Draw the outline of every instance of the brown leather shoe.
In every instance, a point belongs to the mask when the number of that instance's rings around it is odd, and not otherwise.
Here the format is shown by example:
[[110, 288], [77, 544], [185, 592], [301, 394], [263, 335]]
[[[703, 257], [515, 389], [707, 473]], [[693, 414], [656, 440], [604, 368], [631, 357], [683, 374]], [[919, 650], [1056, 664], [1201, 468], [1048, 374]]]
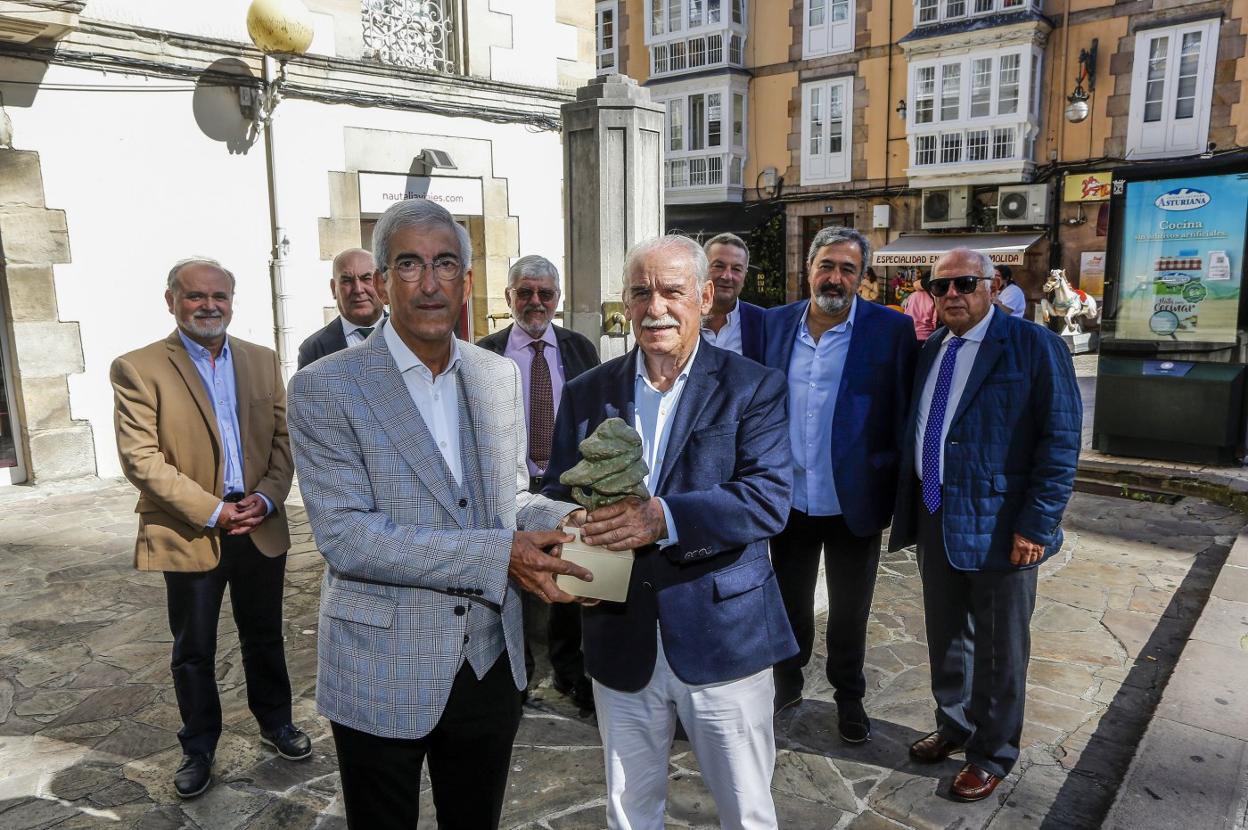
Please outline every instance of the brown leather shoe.
[[963, 744], [952, 741], [943, 736], [939, 731], [935, 731], [911, 745], [909, 756], [916, 762], [927, 764], [938, 763], [953, 754], [963, 749]]
[[962, 802], [976, 802], [982, 800], [991, 795], [1002, 779], [972, 763], [967, 762], [962, 768], [954, 779], [951, 789], [951, 795], [954, 800]]

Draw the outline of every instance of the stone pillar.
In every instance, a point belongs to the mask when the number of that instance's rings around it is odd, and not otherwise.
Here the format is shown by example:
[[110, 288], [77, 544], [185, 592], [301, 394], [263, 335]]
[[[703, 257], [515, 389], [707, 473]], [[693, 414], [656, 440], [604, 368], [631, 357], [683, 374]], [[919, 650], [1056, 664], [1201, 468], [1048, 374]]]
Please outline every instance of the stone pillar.
[[90, 423], [72, 417], [67, 377], [84, 372], [84, 356], [78, 323], [61, 321], [56, 304], [53, 265], [71, 261], [65, 213], [45, 206], [39, 156], [36, 152], [0, 149], [0, 289], [10, 320], [0, 319], [0, 337], [9, 336], [4, 330], [10, 323], [13, 377], [8, 378], [16, 394], [15, 426], [20, 424], [19, 451], [25, 463], [28, 480], [49, 481], [96, 474], [95, 447]]
[[[565, 313], [569, 326], [597, 344], [603, 361], [623, 354], [633, 341], [618, 327], [604, 326], [604, 303], [620, 303], [624, 254], [633, 243], [663, 234], [662, 138], [664, 109], [651, 101], [649, 93], [628, 76], [611, 74], [598, 77], [577, 92], [577, 100], [562, 106], [564, 161], [566, 267], [568, 288]], [[606, 308], [608, 319], [616, 309]]]

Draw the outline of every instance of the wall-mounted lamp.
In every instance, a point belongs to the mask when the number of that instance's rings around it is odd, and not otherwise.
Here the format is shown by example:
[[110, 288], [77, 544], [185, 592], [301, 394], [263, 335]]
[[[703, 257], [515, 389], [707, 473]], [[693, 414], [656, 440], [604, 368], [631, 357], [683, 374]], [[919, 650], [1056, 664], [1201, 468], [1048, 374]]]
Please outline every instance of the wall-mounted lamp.
[[[1093, 39], [1089, 49], [1081, 49], [1078, 60], [1079, 66], [1079, 71], [1074, 89], [1067, 99], [1068, 103], [1065, 113], [1067, 120], [1072, 123], [1079, 123], [1085, 120], [1090, 113], [1090, 107], [1088, 103], [1089, 93], [1095, 89], [1095, 81], [1096, 61], [1098, 49], [1098, 39]], [[1084, 81], [1087, 81], [1087, 89], [1084, 88]]]
[[413, 160], [411, 171], [414, 175], [431, 175], [436, 169], [453, 170], [458, 168], [447, 151], [438, 149], [426, 148], [421, 151]]
[[901, 119], [905, 120], [907, 115], [907, 105], [905, 99], [900, 99], [895, 111]]

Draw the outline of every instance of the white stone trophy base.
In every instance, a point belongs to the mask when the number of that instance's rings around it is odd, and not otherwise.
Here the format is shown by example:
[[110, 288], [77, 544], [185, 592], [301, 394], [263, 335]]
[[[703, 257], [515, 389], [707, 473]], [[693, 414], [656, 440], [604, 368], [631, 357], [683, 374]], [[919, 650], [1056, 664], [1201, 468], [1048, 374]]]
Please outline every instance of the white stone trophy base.
[[595, 580], [587, 582], [572, 576], [562, 574], [556, 577], [556, 584], [562, 590], [575, 596], [613, 602], [626, 602], [634, 555], [632, 550], [620, 552], [611, 551], [604, 547], [585, 544], [581, 539], [581, 528], [569, 528], [564, 531], [575, 536], [575, 541], [562, 545], [562, 558], [585, 568], [593, 574]]

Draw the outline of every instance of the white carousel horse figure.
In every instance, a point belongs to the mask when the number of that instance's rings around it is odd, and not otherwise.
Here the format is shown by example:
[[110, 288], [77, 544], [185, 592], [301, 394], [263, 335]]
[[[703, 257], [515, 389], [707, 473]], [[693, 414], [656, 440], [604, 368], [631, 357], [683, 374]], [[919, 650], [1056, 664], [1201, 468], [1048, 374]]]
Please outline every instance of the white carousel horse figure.
[[1098, 310], [1095, 299], [1083, 291], [1070, 285], [1063, 269], [1054, 269], [1042, 287], [1046, 295], [1041, 304], [1043, 320], [1047, 325], [1054, 318], [1061, 318], [1065, 324], [1061, 334], [1072, 334], [1080, 332], [1087, 324], [1097, 322]]

